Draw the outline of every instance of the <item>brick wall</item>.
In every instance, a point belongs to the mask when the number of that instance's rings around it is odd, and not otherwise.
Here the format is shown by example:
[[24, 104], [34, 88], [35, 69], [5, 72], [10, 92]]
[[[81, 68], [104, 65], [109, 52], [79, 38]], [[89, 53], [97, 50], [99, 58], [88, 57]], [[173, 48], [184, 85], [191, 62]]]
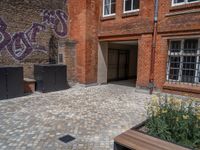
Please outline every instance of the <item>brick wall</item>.
[[153, 26], [153, 8], [154, 10], [153, 0], [141, 0], [140, 8], [140, 12], [132, 14], [128, 16], [122, 13], [123, 12], [122, 8], [123, 4], [121, 0], [116, 0], [117, 5], [116, 6], [116, 16], [113, 18], [102, 18], [102, 0], [85, 0], [81, 1], [81, 3], [77, 0], [69, 0], [69, 11], [70, 21], [69, 36], [71, 40], [75, 40], [77, 43], [76, 64], [77, 78], [79, 82], [87, 84], [92, 83], [97, 83], [97, 63], [98, 57], [97, 59], [98, 45], [99, 39], [103, 41], [111, 40], [115, 41], [116, 40], [134, 40], [132, 39], [138, 40], [142, 34], [151, 34]]
[[[138, 76], [137, 85], [140, 87], [148, 87], [150, 69], [153, 27], [154, 7], [154, 0], [140, 0], [140, 11], [128, 14], [123, 14], [123, 0], [116, 0], [116, 15], [111, 17], [102, 17], [102, 0], [84, 0], [80, 2], [77, 0], [69, 0], [70, 27], [69, 30], [70, 39], [77, 41], [76, 50], [77, 50], [76, 57], [76, 74], [79, 82], [86, 84], [96, 82], [97, 74], [97, 46], [99, 41], [105, 42], [114, 41], [119, 41], [138, 40]], [[171, 4], [171, 0], [168, 1], [164, 0], [159, 0], [158, 29], [155, 64], [155, 87], [162, 90], [166, 80], [166, 69], [168, 45], [169, 38], [185, 38], [200, 35], [200, 18], [199, 13], [200, 7], [200, 3], [197, 3], [172, 7]]]
[[138, 65], [137, 69], [138, 67], [137, 78], [137, 85], [138, 87], [142, 87], [143, 88], [148, 86], [149, 82], [150, 71], [151, 57], [152, 40], [152, 35], [150, 34], [148, 35], [142, 35], [140, 39], [139, 38], [138, 47]]
[[[0, 0], [0, 33], [2, 33], [0, 37], [0, 65], [24, 65], [24, 76], [29, 78], [33, 78], [33, 65], [37, 63], [48, 63], [49, 59], [50, 49], [57, 51], [59, 53], [63, 53], [68, 50], [67, 43], [61, 44], [63, 40], [66, 41], [67, 37], [67, 17], [68, 15], [66, 11], [66, 0], [22, 0], [18, 1], [8, 0]], [[67, 61], [67, 63], [69, 70], [73, 70], [74, 61]], [[52, 45], [49, 40], [53, 37], [54, 41]], [[75, 52], [75, 49], [71, 50]]]
[[159, 5], [159, 15], [158, 19], [159, 21], [158, 28], [158, 32], [161, 33], [174, 33], [178, 34], [180, 32], [188, 32], [195, 31], [199, 33], [200, 25], [200, 14], [199, 16], [200, 10], [199, 12], [200, 7], [200, 3], [196, 3], [183, 5], [177, 6], [171, 6], [171, 0], [165, 1], [167, 0], [160, 0]]
[[156, 48], [155, 72], [155, 84], [156, 88], [162, 90], [166, 92], [184, 95], [188, 95], [188, 94], [192, 96], [199, 97], [200, 90], [196, 90], [200, 88], [199, 87], [193, 86], [189, 86], [186, 84], [168, 84], [166, 81], [166, 74], [167, 64], [169, 45], [169, 40], [172, 39], [176, 38], [181, 39], [185, 38], [198, 37], [200, 36], [200, 2], [196, 3], [177, 6], [171, 6], [171, 0], [170, 1], [160, 0], [159, 6], [158, 27], [158, 32]]
[[88, 84], [97, 82], [97, 53], [98, 39], [97, 34], [99, 15], [99, 1], [93, 0], [82, 0], [81, 2], [78, 0], [69, 0], [69, 5], [70, 27], [69, 32], [70, 38], [71, 40], [75, 40], [77, 43], [76, 48], [77, 46], [76, 61], [76, 72], [77, 78], [80, 83]]
[[123, 13], [123, 0], [116, 0], [116, 15], [112, 17], [102, 17], [102, 3], [99, 5], [101, 10], [101, 15], [100, 13], [101, 18], [99, 28], [99, 37], [114, 36], [128, 36], [142, 34], [152, 33], [153, 27], [154, 4], [154, 1], [152, 0], [140, 0], [140, 8], [139, 12], [132, 13], [126, 14]]

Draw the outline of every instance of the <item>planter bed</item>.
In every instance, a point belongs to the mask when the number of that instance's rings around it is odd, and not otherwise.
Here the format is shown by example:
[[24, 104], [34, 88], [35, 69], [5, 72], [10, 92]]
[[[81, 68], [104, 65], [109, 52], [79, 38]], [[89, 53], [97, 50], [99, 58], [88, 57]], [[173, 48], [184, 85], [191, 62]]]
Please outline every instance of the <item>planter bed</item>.
[[147, 116], [148, 120], [145, 121], [122, 134], [118, 136], [114, 139], [115, 143], [115, 150], [134, 150], [132, 149], [141, 150], [184, 150], [189, 149], [200, 150], [200, 99], [193, 99], [191, 98], [186, 100], [180, 99], [176, 97], [164, 97], [162, 96], [158, 97], [154, 96], [147, 106]]
[[145, 121], [140, 124], [127, 131], [116, 137], [115, 136], [114, 143], [114, 150], [190, 150], [190, 149], [164, 140], [157, 138], [159, 137], [154, 137], [147, 134], [146, 132], [145, 123], [148, 121]]

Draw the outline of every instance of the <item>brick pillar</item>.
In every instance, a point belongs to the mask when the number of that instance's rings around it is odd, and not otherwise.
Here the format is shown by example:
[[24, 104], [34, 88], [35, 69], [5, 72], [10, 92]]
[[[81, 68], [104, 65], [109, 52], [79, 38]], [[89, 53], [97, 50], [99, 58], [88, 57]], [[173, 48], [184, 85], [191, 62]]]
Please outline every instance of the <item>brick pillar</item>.
[[150, 70], [151, 58], [152, 39], [152, 35], [150, 34], [146, 35], [142, 35], [138, 42], [138, 64], [137, 81], [137, 87], [141, 87], [144, 88], [148, 87], [149, 81]]
[[167, 65], [168, 49], [168, 43], [167, 39], [163, 38], [162, 36], [158, 35], [157, 38], [156, 56], [155, 63], [155, 84], [157, 88], [161, 89], [166, 80], [166, 73]]
[[69, 36], [71, 40], [73, 40], [77, 41], [76, 60], [76, 65], [77, 81], [84, 84], [96, 83], [97, 81], [97, 65], [98, 43], [98, 38], [97, 34], [99, 15], [99, 3], [94, 0], [82, 0], [80, 3], [80, 0], [68, 0], [68, 8], [70, 20], [69, 23]]
[[67, 41], [63, 41], [59, 43], [59, 51], [58, 62], [63, 64], [67, 65], [67, 75], [68, 81], [75, 82], [77, 82], [76, 71], [76, 42], [68, 40]]

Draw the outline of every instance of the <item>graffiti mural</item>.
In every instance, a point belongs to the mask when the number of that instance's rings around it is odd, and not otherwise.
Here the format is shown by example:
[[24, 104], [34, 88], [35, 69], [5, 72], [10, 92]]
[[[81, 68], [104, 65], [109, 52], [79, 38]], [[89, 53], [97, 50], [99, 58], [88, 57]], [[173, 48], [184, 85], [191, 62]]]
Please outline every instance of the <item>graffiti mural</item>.
[[[44, 10], [42, 14], [43, 18], [43, 24], [45, 24], [51, 27], [56, 35], [60, 36], [61, 37], [65, 37], [67, 34], [67, 26], [66, 22], [67, 20], [67, 16], [62, 10], [58, 10], [54, 11]], [[58, 29], [61, 28], [60, 30]]]
[[15, 33], [12, 34], [7, 32], [7, 25], [0, 16], [0, 52], [4, 49], [6, 48], [13, 58], [19, 61], [24, 59], [34, 51], [41, 51], [47, 53], [47, 49], [43, 46], [38, 44], [36, 40], [37, 35], [42, 32], [46, 32], [47, 27], [50, 27], [57, 36], [63, 38], [67, 36], [67, 22], [68, 18], [65, 12], [61, 10], [44, 10], [41, 15], [42, 17], [42, 22], [40, 23], [32, 23], [31, 27], [28, 29], [24, 31]]

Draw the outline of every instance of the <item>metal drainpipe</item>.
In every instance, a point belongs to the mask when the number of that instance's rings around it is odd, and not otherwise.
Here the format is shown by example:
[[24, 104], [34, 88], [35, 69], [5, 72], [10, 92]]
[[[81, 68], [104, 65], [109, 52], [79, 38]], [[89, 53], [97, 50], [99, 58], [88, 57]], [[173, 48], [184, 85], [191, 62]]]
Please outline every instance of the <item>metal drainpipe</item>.
[[149, 84], [150, 90], [150, 94], [154, 93], [153, 92], [154, 86], [154, 73], [155, 57], [156, 43], [157, 33], [157, 29], [158, 13], [158, 8], [159, 0], [155, 0], [154, 14], [154, 18], [153, 33], [152, 45], [151, 54], [151, 59], [150, 74]]

